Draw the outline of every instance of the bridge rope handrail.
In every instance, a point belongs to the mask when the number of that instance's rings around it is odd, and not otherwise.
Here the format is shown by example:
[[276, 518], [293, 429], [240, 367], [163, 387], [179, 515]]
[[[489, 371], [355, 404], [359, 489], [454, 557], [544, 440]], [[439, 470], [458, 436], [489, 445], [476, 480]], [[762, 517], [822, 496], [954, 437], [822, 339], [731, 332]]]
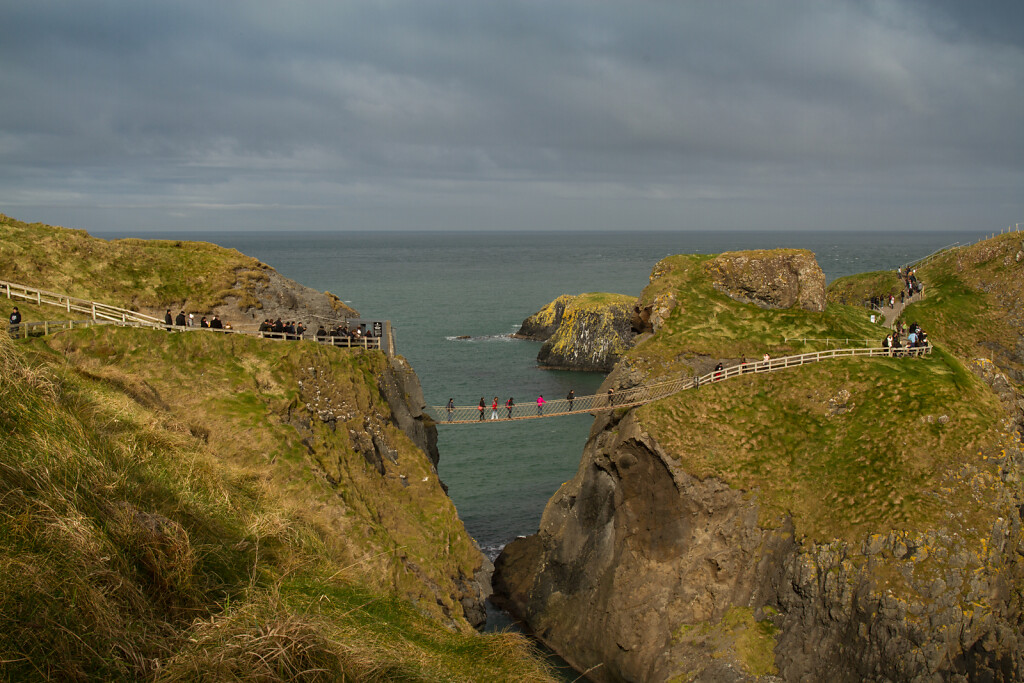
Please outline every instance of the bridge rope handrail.
[[567, 399], [546, 400], [540, 408], [534, 401], [518, 403], [510, 410], [499, 402], [496, 421], [491, 419], [491, 403], [487, 402], [482, 411], [479, 406], [456, 406], [449, 412], [446, 406], [429, 406], [428, 411], [437, 424], [472, 424], [502, 422], [516, 420], [546, 418], [633, 407], [665, 398], [681, 391], [715, 383], [747, 374], [770, 372], [840, 357], [917, 357], [930, 354], [932, 346], [906, 348], [852, 348], [832, 349], [739, 364], [694, 377], [686, 377], [629, 388], [610, 394], [596, 394], [576, 397], [571, 401]]

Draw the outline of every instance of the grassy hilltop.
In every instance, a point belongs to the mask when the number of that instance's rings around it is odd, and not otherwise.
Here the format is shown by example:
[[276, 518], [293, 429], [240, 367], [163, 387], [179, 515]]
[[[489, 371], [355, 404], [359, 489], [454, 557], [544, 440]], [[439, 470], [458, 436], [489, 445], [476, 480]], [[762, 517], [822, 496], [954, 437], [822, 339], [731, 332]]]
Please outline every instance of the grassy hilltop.
[[858, 306], [832, 304], [821, 313], [800, 308], [771, 309], [737, 301], [715, 288], [705, 267], [716, 255], [676, 255], [665, 258], [654, 267], [650, 285], [642, 292], [637, 305], [665, 310], [658, 333], [641, 342], [627, 356], [629, 364], [655, 376], [691, 374], [686, 361], [697, 356], [737, 360], [744, 356], [751, 360], [759, 359], [766, 351], [773, 356], [797, 354], [825, 348], [825, 340], [854, 340], [859, 347], [866, 340], [881, 340], [885, 335], [884, 327], [870, 322], [865, 310]]
[[[0, 278], [62, 294], [162, 316], [165, 308], [181, 309], [202, 314], [213, 313], [216, 309], [237, 311], [263, 308], [257, 293], [271, 286], [280, 276], [273, 268], [235, 250], [204, 242], [169, 240], [120, 239], [109, 241], [92, 237], [85, 231], [19, 221], [0, 213]], [[342, 315], [356, 315], [334, 295], [326, 293], [332, 307]], [[62, 319], [59, 308], [48, 306], [47, 319]]]
[[[428, 457], [397, 425], [393, 397], [406, 391], [403, 364], [376, 352], [354, 352], [302, 342], [285, 344], [238, 336], [103, 327], [14, 342], [0, 334], [0, 600], [0, 678], [11, 680], [550, 681], [550, 673], [531, 645], [517, 634], [478, 634], [467, 620], [483, 558], [469, 538]], [[196, 270], [207, 254], [215, 272], [254, 263], [236, 252], [189, 243], [107, 243], [70, 231], [4, 220], [4, 259], [17, 249], [18, 272], [5, 276], [86, 297], [117, 290], [125, 303], [158, 306], [203, 281], [212, 303], [230, 282]], [[94, 249], [90, 265], [45, 282], [42, 274], [60, 261], [50, 250], [70, 239], [75, 254]], [[130, 252], [137, 258], [121, 272], [119, 258]], [[34, 240], [47, 254], [24, 246]]]
[[[924, 529], [941, 523], [949, 510], [971, 510], [969, 527], [984, 530], [989, 507], [976, 505], [980, 492], [970, 485], [997, 478], [1006, 435], [999, 432], [1004, 413], [996, 396], [967, 367], [970, 346], [981, 343], [967, 331], [1009, 334], [1005, 324], [995, 325], [999, 308], [971, 295], [976, 313], [965, 315], [961, 279], [947, 272], [943, 260], [919, 272], [928, 284], [928, 299], [907, 309], [906, 316], [928, 325], [931, 341], [940, 347], [930, 357], [918, 359], [863, 359], [834, 361], [763, 375], [754, 375], [680, 394], [639, 409], [641, 421], [687, 471], [701, 478], [716, 477], [757, 497], [763, 522], [770, 525], [790, 514], [799, 533], [819, 542], [839, 537], [851, 540], [896, 529]], [[863, 307], [837, 303], [840, 295], [858, 303], [888, 284], [888, 274], [880, 273], [837, 280], [830, 288], [830, 303], [822, 313], [797, 309], [773, 310], [737, 302], [713, 288], [702, 264], [713, 257], [685, 255], [662, 260], [640, 300], [643, 306], [669, 299], [674, 305], [658, 333], [626, 354], [630, 364], [655, 376], [676, 371], [678, 364], [693, 356], [759, 359], [764, 351], [776, 356], [824, 348], [823, 342], [793, 342], [793, 338], [878, 339], [879, 345], [885, 329], [870, 323]], [[971, 272], [994, 292], [1005, 292], [994, 266], [981, 274], [974, 265]], [[1009, 300], [1020, 287], [1019, 281], [1005, 295]]]

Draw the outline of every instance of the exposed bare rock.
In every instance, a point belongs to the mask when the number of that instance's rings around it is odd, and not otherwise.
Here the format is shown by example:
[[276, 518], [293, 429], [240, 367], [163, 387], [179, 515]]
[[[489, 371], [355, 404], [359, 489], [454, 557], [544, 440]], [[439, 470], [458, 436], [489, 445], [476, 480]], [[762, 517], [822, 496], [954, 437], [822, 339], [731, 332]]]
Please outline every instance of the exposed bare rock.
[[766, 308], [787, 308], [798, 307], [812, 311], [824, 311], [826, 302], [825, 277], [812, 252], [806, 250], [786, 249], [731, 252], [722, 253], [704, 265], [715, 287], [737, 301], [756, 304]]
[[274, 269], [267, 266], [265, 270], [266, 280], [253, 285], [252, 297], [256, 303], [240, 309], [237, 300], [230, 300], [216, 311], [224, 320], [259, 324], [264, 318], [300, 321], [315, 330], [317, 325], [341, 322], [345, 318], [358, 318], [360, 313], [329, 292], [320, 292], [283, 276]]

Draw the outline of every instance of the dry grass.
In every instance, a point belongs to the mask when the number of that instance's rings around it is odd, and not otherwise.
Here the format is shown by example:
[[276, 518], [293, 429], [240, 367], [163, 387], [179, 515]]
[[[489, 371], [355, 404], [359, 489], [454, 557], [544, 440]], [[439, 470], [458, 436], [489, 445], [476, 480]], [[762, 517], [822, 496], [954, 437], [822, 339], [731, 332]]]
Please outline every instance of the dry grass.
[[127, 239], [108, 241], [91, 237], [84, 231], [22, 222], [0, 214], [0, 278], [86, 299], [98, 301], [133, 310], [161, 311], [167, 306], [205, 314], [233, 298], [241, 310], [256, 303], [252, 293], [256, 286], [268, 281], [267, 266], [237, 251], [202, 242]]
[[[0, 335], [0, 576], [0, 656], [9, 680], [550, 680], [525, 643], [476, 634], [465, 626], [451, 630], [431, 615], [440, 613], [436, 594], [447, 566], [465, 562], [456, 538], [457, 517], [440, 515], [425, 486], [402, 497], [382, 486], [333, 492], [303, 458], [306, 450], [286, 418], [297, 397], [281, 378], [316, 363], [331, 369], [330, 360], [310, 358], [296, 343], [294, 358], [268, 354], [264, 365], [243, 343], [229, 353], [227, 338], [198, 339], [207, 335], [175, 335], [184, 348], [165, 348], [166, 334], [113, 330], [88, 330], [15, 345]], [[369, 357], [330, 370], [373, 393], [355, 377], [374, 376]], [[249, 453], [251, 442], [277, 445], [269, 452]], [[420, 520], [403, 531], [395, 521], [405, 514]], [[356, 453], [346, 472], [369, 470]], [[410, 549], [396, 548], [397, 534], [408, 534]], [[248, 439], [248, 428], [265, 435], [266, 441]], [[218, 417], [221, 406], [235, 406], [229, 417]], [[418, 609], [399, 595], [421, 600]], [[368, 394], [363, 405], [381, 407]], [[225, 362], [252, 354], [246, 363]], [[254, 381], [269, 392], [261, 398]]]

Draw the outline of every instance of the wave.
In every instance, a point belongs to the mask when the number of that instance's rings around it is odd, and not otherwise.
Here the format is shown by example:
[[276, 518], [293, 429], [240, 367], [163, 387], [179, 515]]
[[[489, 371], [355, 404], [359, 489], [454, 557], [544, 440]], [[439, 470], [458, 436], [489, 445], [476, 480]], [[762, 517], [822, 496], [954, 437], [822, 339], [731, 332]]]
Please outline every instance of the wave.
[[448, 341], [453, 341], [473, 343], [480, 342], [508, 342], [514, 340], [512, 333], [506, 333], [504, 334], [473, 336], [467, 335], [459, 335], [447, 336], [444, 338]]

